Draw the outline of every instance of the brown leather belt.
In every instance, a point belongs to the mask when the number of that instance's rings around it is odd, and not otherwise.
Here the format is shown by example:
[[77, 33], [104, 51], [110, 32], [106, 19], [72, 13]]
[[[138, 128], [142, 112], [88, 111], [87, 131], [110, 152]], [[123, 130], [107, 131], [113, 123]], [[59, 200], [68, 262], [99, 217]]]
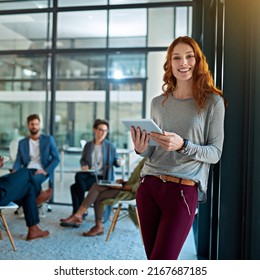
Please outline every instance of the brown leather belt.
[[154, 176], [159, 178], [164, 182], [172, 182], [181, 184], [191, 186], [195, 186], [196, 183], [192, 180], [184, 179], [172, 176], [165, 175], [162, 175], [158, 176]]

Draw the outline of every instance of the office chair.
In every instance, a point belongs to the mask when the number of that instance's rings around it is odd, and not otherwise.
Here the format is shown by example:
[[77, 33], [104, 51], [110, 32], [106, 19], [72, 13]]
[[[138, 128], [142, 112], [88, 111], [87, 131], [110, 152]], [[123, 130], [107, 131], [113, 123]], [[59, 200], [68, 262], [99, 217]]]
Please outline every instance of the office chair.
[[[11, 209], [18, 208], [18, 205], [14, 204], [16, 203], [10, 202], [8, 205], [4, 206], [0, 206], [0, 219], [4, 229], [5, 230], [7, 234], [14, 251], [16, 251], [16, 247], [15, 245], [10, 231], [5, 218], [3, 212], [3, 210], [7, 209]], [[2, 239], [2, 235], [1, 230], [0, 228], [0, 239]]]
[[[116, 197], [114, 198], [105, 199], [102, 203], [103, 207], [110, 206], [112, 207], [116, 205], [118, 206], [114, 208], [115, 212], [110, 226], [106, 237], [107, 242], [111, 234], [115, 229], [115, 227], [117, 222], [125, 217], [129, 216], [130, 218], [136, 226], [140, 229], [140, 225], [136, 205], [136, 201], [134, 195], [131, 191], [120, 191]], [[122, 206], [125, 206], [128, 205], [128, 208]]]

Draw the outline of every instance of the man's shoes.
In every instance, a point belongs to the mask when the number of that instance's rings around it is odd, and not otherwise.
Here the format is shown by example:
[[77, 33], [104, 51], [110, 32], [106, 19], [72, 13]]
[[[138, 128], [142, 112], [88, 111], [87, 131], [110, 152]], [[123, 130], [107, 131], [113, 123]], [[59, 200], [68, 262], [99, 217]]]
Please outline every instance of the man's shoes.
[[104, 228], [102, 227], [100, 228], [96, 226], [92, 227], [88, 232], [83, 232], [83, 234], [82, 235], [86, 237], [90, 237], [103, 234], [104, 232]]
[[32, 226], [28, 228], [28, 232], [26, 240], [28, 241], [46, 237], [49, 235], [49, 231], [44, 231], [40, 229], [37, 225], [33, 225], [35, 226]]
[[42, 190], [40, 194], [37, 198], [36, 200], [37, 206], [37, 207], [41, 206], [41, 204], [50, 200], [52, 196], [52, 189], [50, 188], [44, 191]]
[[76, 227], [76, 228], [80, 227], [80, 226], [82, 223], [82, 218], [80, 218], [74, 215], [73, 215], [67, 219], [59, 224], [61, 225], [59, 226], [68, 227]]

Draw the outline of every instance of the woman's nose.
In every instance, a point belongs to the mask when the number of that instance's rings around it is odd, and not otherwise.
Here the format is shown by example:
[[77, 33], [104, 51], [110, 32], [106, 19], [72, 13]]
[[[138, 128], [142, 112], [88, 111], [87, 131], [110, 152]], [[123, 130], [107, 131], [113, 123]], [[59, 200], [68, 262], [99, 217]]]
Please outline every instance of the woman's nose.
[[184, 56], [184, 58], [181, 58], [180, 61], [180, 65], [184, 65], [187, 64], [187, 60]]

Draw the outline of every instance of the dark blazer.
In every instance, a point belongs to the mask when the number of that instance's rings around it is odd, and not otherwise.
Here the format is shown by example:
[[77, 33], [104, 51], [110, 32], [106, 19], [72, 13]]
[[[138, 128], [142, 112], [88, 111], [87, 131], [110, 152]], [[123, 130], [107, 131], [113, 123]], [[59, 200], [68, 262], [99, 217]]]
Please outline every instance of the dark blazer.
[[[113, 166], [119, 167], [118, 162], [117, 164], [118, 156], [114, 144], [106, 139], [105, 139], [102, 144], [103, 162], [103, 178], [109, 180], [114, 180], [114, 170]], [[90, 167], [92, 166], [92, 154], [94, 151], [94, 145], [95, 147], [94, 141], [90, 141], [85, 144], [80, 161], [81, 166], [86, 165]]]
[[[40, 160], [44, 170], [47, 172], [51, 183], [53, 182], [54, 170], [60, 162], [59, 153], [57, 148], [53, 137], [49, 135], [45, 135], [41, 134], [39, 139], [40, 151]], [[14, 170], [17, 170], [23, 167], [27, 168], [28, 165], [30, 161], [29, 150], [29, 137], [27, 137], [19, 141], [17, 155], [13, 167]]]

